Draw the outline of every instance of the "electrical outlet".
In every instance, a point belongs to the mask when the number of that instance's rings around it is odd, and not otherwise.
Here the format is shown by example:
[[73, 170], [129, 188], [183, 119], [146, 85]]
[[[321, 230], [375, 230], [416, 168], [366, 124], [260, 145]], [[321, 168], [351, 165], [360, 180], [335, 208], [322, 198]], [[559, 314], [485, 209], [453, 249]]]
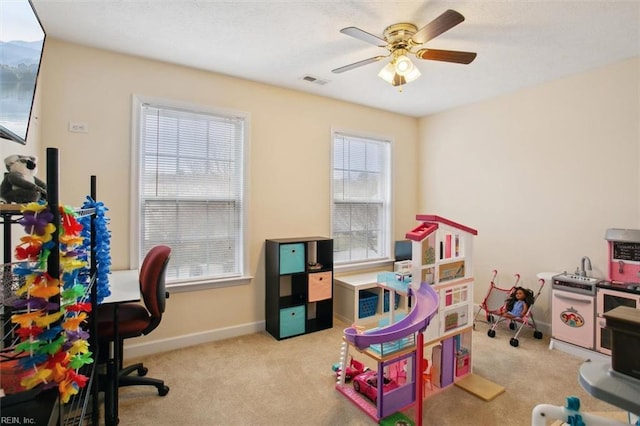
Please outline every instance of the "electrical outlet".
[[84, 123], [76, 122], [69, 122], [68, 127], [69, 132], [82, 133], [88, 133], [88, 124]]

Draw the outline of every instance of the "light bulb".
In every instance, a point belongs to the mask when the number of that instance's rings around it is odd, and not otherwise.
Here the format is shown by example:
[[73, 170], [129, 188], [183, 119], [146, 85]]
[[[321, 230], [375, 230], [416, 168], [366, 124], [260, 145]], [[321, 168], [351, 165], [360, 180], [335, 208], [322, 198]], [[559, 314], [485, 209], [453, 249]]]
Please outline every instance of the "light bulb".
[[413, 69], [414, 67], [413, 63], [411, 61], [408, 57], [404, 55], [399, 55], [401, 56], [398, 56], [395, 62], [395, 69], [398, 74], [403, 75], [409, 74]]

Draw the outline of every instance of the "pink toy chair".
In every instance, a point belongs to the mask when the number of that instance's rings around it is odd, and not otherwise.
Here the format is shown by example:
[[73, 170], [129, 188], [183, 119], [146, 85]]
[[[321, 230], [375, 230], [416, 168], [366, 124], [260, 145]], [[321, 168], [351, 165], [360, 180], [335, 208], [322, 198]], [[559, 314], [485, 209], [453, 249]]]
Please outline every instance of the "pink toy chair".
[[390, 378], [398, 383], [404, 383], [406, 380], [406, 372], [405, 367], [408, 360], [404, 359], [389, 365], [388, 369]]

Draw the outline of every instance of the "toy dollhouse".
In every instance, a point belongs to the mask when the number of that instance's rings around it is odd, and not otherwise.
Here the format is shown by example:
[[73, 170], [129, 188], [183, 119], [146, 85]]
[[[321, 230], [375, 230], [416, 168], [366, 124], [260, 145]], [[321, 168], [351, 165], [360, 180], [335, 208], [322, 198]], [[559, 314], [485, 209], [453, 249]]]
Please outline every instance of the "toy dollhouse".
[[399, 315], [387, 325], [368, 329], [355, 325], [345, 329], [341, 353], [339, 371], [346, 371], [349, 349], [353, 347], [358, 353], [377, 361], [377, 371], [352, 377], [352, 385], [346, 384], [346, 374], [339, 374], [336, 388], [377, 422], [415, 404], [417, 424], [421, 424], [423, 394], [428, 395], [450, 385], [471, 373], [471, 349], [473, 294], [472, 241], [477, 231], [439, 216], [429, 215], [416, 215], [420, 224], [405, 235], [412, 243], [411, 278], [405, 273], [381, 273], [378, 277], [378, 285], [386, 290], [407, 294], [412, 306], [405, 315]]

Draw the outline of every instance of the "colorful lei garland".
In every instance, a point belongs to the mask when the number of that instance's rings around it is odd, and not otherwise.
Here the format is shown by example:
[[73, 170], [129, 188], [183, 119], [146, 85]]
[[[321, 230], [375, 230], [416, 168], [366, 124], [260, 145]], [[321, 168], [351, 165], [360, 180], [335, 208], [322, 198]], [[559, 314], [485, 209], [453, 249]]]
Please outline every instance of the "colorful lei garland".
[[[86, 385], [88, 378], [77, 371], [84, 365], [93, 363], [92, 353], [89, 349], [88, 334], [81, 326], [86, 320], [91, 309], [87, 288], [89, 284], [88, 263], [87, 222], [78, 221], [74, 210], [66, 207], [60, 207], [61, 227], [59, 233], [60, 267], [60, 280], [52, 278], [47, 271], [47, 261], [54, 246], [53, 237], [56, 227], [52, 222], [54, 217], [45, 202], [27, 204], [22, 210], [23, 216], [19, 221], [26, 231], [15, 251], [16, 259], [25, 261], [14, 268], [13, 273], [24, 278], [24, 284], [16, 291], [16, 295], [23, 296], [14, 303], [13, 307], [25, 311], [11, 316], [11, 321], [17, 325], [16, 333], [20, 341], [15, 348], [16, 354], [23, 355], [18, 361], [19, 367], [25, 371], [20, 383], [24, 389], [58, 387], [62, 402], [66, 403]], [[105, 218], [102, 214], [101, 231], [107, 233]], [[102, 256], [109, 259], [108, 248], [102, 247]]]
[[[101, 303], [103, 299], [111, 294], [109, 283], [109, 277], [111, 265], [110, 246], [111, 233], [108, 228], [109, 220], [106, 214], [108, 208], [101, 202], [97, 202], [88, 195], [81, 209], [95, 209], [94, 226], [94, 251], [97, 267], [96, 286], [97, 284], [97, 302]], [[82, 235], [84, 238], [84, 247], [85, 251], [90, 252], [91, 232], [91, 224], [89, 216], [84, 216], [77, 219], [83, 226]]]

